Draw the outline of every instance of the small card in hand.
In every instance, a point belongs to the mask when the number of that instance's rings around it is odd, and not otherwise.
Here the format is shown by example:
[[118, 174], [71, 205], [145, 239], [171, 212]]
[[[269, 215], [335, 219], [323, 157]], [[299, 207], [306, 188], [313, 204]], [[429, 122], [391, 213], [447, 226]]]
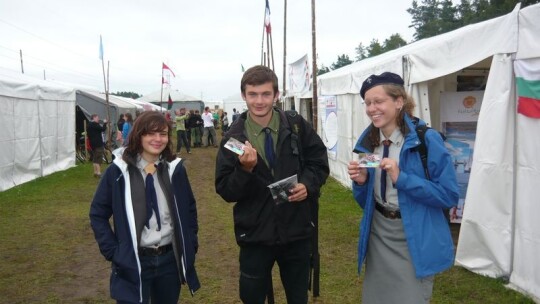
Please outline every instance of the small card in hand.
[[244, 153], [243, 147], [246, 145], [236, 139], [231, 137], [224, 145], [224, 147], [239, 155], [243, 155]]
[[359, 156], [360, 156], [359, 163], [359, 167], [363, 167], [365, 168], [369, 167], [372, 168], [376, 168], [380, 166], [380, 162], [381, 160], [380, 156], [376, 154], [366, 153], [360, 153]]
[[269, 185], [268, 186], [270, 189], [273, 198], [277, 206], [278, 205], [289, 201], [287, 197], [291, 194], [290, 191], [292, 189], [298, 184], [297, 178], [297, 174], [294, 175]]

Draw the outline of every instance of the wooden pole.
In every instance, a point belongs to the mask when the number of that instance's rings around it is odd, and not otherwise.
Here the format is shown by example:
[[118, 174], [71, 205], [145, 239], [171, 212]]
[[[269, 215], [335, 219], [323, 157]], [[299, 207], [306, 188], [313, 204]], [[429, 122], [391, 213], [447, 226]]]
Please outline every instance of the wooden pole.
[[282, 96], [285, 96], [286, 92], [286, 43], [287, 23], [287, 0], [284, 0], [284, 40], [283, 45], [284, 43], [283, 54], [283, 77]]
[[269, 33], [270, 49], [271, 54], [271, 58], [272, 70], [275, 71], [275, 68], [274, 63], [275, 65], [273, 50], [273, 46], [272, 33]]
[[112, 125], [111, 122], [110, 113], [109, 94], [109, 69], [110, 63], [108, 60], [107, 70], [107, 74], [105, 86], [105, 93], [107, 109], [107, 123], [109, 124], [107, 127], [107, 147], [111, 149], [111, 137], [112, 135], [110, 126]]
[[160, 100], [160, 105], [161, 111], [163, 114], [163, 87], [164, 79], [163, 66], [163, 62], [162, 65], [162, 72], [161, 83]]
[[318, 106], [317, 85], [317, 71], [318, 71], [317, 67], [316, 36], [315, 0], [311, 0], [312, 8], [312, 122], [314, 130], [317, 131], [318, 125], [318, 117], [317, 110]]
[[24, 69], [23, 60], [22, 49], [20, 49], [20, 54], [21, 70], [22, 74], [24, 74]]

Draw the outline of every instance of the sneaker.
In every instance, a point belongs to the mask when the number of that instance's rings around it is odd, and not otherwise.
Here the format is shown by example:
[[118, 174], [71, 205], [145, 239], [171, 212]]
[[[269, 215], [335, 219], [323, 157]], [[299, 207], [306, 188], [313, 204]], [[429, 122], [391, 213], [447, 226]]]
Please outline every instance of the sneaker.
[[191, 151], [188, 151], [188, 154], [191, 154]]

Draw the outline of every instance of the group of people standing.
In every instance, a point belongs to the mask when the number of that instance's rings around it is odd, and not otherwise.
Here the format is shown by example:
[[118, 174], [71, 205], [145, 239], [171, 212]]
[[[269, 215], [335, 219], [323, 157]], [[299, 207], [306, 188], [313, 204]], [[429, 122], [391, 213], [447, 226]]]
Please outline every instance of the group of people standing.
[[[217, 155], [215, 171], [215, 191], [227, 202], [233, 203], [234, 232], [239, 248], [239, 297], [243, 303], [264, 303], [271, 283], [272, 267], [277, 263], [288, 304], [304, 304], [308, 303], [308, 294], [313, 231], [317, 228], [318, 198], [329, 174], [329, 167], [326, 146], [308, 122], [300, 116], [273, 107], [279, 96], [277, 76], [270, 68], [255, 65], [245, 72], [241, 81], [241, 93], [249, 110], [237, 116], [222, 140]], [[402, 78], [392, 72], [369, 76], [362, 86], [361, 95], [365, 103], [366, 113], [372, 122], [359, 138], [354, 151], [379, 155], [382, 159], [378, 167], [368, 168], [360, 167], [358, 161], [351, 161], [348, 166], [354, 197], [364, 211], [359, 242], [359, 273], [365, 263], [365, 274], [362, 303], [430, 303], [433, 275], [450, 267], [453, 259], [452, 238], [442, 210], [457, 204], [458, 188], [451, 158], [437, 132], [428, 129], [425, 136], [428, 153], [427, 177], [415, 148], [419, 143], [415, 124], [426, 124], [412, 117], [414, 102], [405, 92]], [[154, 112], [145, 112], [136, 120], [128, 137], [128, 145], [118, 151], [118, 156], [101, 179], [90, 207], [90, 222], [101, 253], [112, 264], [111, 295], [119, 303], [178, 303], [181, 285], [186, 285], [192, 294], [201, 286], [195, 268], [195, 257], [198, 250], [198, 223], [196, 201], [183, 163], [173, 152], [171, 139], [172, 127], [163, 116]], [[267, 185], [296, 175], [297, 182], [283, 190], [286, 201], [276, 201]], [[238, 154], [223, 147], [231, 137], [243, 142], [242, 153]], [[210, 124], [203, 119], [203, 139], [211, 133]]]

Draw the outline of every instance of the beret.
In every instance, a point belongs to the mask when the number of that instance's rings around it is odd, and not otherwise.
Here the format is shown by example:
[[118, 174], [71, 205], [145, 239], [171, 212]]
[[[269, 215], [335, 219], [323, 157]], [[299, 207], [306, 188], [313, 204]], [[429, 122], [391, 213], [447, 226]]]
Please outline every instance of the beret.
[[389, 72], [385, 72], [379, 75], [372, 75], [367, 78], [363, 83], [360, 92], [361, 97], [364, 98], [366, 91], [374, 87], [379, 85], [390, 84], [402, 86], [404, 85], [404, 81], [399, 75]]

